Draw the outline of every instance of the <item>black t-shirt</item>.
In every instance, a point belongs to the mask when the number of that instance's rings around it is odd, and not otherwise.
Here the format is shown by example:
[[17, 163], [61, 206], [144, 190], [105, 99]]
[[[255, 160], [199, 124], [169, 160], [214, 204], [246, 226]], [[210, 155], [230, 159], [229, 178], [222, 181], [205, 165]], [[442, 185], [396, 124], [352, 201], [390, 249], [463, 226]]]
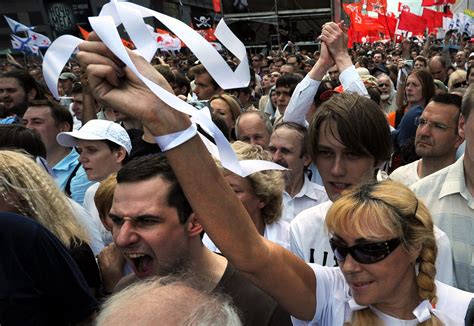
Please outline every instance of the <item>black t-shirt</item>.
[[221, 279], [217, 285], [214, 291], [226, 294], [232, 298], [233, 304], [238, 308], [243, 325], [253, 325], [257, 326], [264, 325], [292, 325], [290, 315], [271, 297], [254, 285], [243, 275], [239, 272], [229, 263]]
[[64, 325], [81, 321], [88, 317], [96, 310], [98, 306], [77, 266], [66, 249], [58, 239], [47, 230], [32, 219], [12, 213], [0, 212], [0, 247], [2, 251], [0, 258], [0, 325]]

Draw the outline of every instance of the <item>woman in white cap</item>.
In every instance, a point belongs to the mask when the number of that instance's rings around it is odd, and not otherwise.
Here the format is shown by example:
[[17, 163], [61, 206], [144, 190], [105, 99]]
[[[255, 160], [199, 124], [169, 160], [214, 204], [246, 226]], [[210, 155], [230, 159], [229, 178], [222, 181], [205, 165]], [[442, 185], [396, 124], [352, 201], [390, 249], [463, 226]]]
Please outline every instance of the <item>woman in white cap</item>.
[[102, 237], [105, 244], [111, 243], [112, 239], [109, 231], [105, 230], [100, 222], [99, 215], [94, 202], [94, 196], [100, 181], [106, 179], [109, 175], [118, 171], [125, 162], [132, 148], [130, 139], [125, 129], [118, 124], [111, 121], [94, 119], [87, 122], [81, 129], [70, 132], [63, 132], [58, 134], [57, 140], [62, 146], [75, 147], [80, 155], [79, 160], [83, 167], [90, 181], [99, 181], [86, 191], [83, 205], [95, 219], [102, 232]]

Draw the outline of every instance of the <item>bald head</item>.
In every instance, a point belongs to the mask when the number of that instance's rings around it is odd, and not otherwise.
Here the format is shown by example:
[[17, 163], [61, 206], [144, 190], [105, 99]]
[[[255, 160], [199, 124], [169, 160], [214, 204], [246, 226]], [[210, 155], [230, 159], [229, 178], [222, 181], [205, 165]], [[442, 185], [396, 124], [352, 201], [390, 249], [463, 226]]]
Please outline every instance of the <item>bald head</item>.
[[248, 111], [240, 115], [237, 119], [235, 128], [237, 139], [250, 144], [263, 146], [262, 147], [267, 150], [269, 144], [270, 138], [272, 131], [272, 126], [270, 122], [261, 112], [257, 111]]
[[132, 325], [217, 325], [239, 326], [241, 323], [235, 310], [226, 298], [221, 296], [202, 292], [181, 281], [165, 284], [159, 279], [151, 279], [133, 285], [114, 295], [106, 301], [97, 319], [97, 325], [103, 326]]

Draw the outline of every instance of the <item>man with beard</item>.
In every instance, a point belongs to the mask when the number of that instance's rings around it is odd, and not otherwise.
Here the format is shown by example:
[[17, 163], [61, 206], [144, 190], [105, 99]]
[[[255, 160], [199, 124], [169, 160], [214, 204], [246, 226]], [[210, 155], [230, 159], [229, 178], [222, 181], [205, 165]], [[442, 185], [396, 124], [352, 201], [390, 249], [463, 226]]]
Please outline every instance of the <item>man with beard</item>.
[[378, 88], [381, 94], [380, 96], [381, 100], [380, 106], [381, 106], [385, 114], [396, 111], [397, 110], [396, 101], [396, 92], [393, 83], [388, 75], [384, 74], [380, 74], [377, 78]]
[[143, 279], [153, 276], [164, 276], [183, 273], [208, 284], [207, 291], [228, 294], [236, 306], [240, 310], [244, 325], [291, 325], [289, 315], [270, 297], [257, 288], [239, 272], [235, 270], [225, 257], [215, 254], [203, 246], [200, 235], [203, 229], [185, 196], [165, 157], [158, 153], [135, 159], [128, 163], [118, 172], [112, 207], [109, 215], [113, 225], [112, 231], [115, 244], [133, 268], [134, 274], [128, 276], [119, 283], [118, 288], [137, 279]]
[[40, 92], [34, 79], [26, 71], [18, 70], [13, 70], [0, 76], [0, 101], [3, 105], [6, 114], [6, 118], [0, 120], [0, 124], [8, 124], [19, 123], [28, 106], [28, 102], [38, 97]]
[[275, 126], [274, 130], [270, 138], [269, 150], [272, 155], [272, 161], [288, 168], [285, 175], [285, 191], [283, 195], [283, 206], [282, 221], [291, 222], [296, 215], [306, 209], [320, 204], [328, 200], [327, 195], [323, 187], [310, 181], [304, 172], [311, 162], [311, 159], [306, 149], [307, 131], [305, 127], [294, 122], [284, 122]]
[[459, 95], [451, 94], [441, 94], [434, 96], [416, 122], [417, 126], [415, 141], [415, 149], [417, 154], [421, 159], [400, 167], [391, 173], [390, 178], [406, 185], [410, 186], [422, 178], [444, 168], [445, 167], [452, 164], [456, 161], [456, 151], [464, 139], [458, 133], [458, 122], [461, 110], [462, 99]]

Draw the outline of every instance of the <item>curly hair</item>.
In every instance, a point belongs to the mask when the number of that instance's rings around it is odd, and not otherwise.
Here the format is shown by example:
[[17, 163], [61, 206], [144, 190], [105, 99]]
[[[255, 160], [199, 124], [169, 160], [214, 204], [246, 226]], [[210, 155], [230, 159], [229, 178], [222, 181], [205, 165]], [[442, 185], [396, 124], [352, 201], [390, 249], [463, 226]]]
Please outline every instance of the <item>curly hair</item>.
[[[390, 180], [379, 182], [371, 180], [362, 183], [348, 191], [344, 192], [328, 211], [326, 219], [326, 226], [329, 233], [348, 232], [367, 239], [378, 239], [386, 233], [394, 234], [400, 239], [403, 250], [409, 251], [414, 248], [421, 248], [417, 259], [418, 267], [418, 274], [416, 278], [419, 298], [429, 300], [433, 306], [437, 302], [435, 281], [437, 248], [431, 215], [425, 205], [417, 199], [414, 193], [408, 188], [400, 183]], [[368, 308], [367, 308], [353, 313], [351, 325], [379, 325], [381, 320]], [[430, 319], [420, 324], [424, 326], [432, 325], [433, 326], [442, 325], [441, 321], [433, 314]]]
[[66, 197], [57, 186], [52, 178], [38, 165], [28, 156], [19, 152], [7, 150], [0, 150], [0, 193], [2, 198], [11, 209], [16, 212], [34, 219], [44, 226], [58, 238], [68, 249], [73, 242], [88, 242], [88, 238], [84, 229], [77, 221], [73, 214], [71, 206]]
[[[261, 210], [261, 214], [265, 224], [270, 224], [275, 222], [281, 217], [282, 209], [283, 192], [285, 187], [283, 175], [281, 171], [273, 170], [267, 170], [263, 171], [257, 172], [246, 177], [250, 182], [256, 196], [260, 198], [266, 205]], [[231, 145], [239, 160], [264, 160], [271, 161], [271, 155], [259, 145], [253, 145], [240, 141], [236, 141]]]

